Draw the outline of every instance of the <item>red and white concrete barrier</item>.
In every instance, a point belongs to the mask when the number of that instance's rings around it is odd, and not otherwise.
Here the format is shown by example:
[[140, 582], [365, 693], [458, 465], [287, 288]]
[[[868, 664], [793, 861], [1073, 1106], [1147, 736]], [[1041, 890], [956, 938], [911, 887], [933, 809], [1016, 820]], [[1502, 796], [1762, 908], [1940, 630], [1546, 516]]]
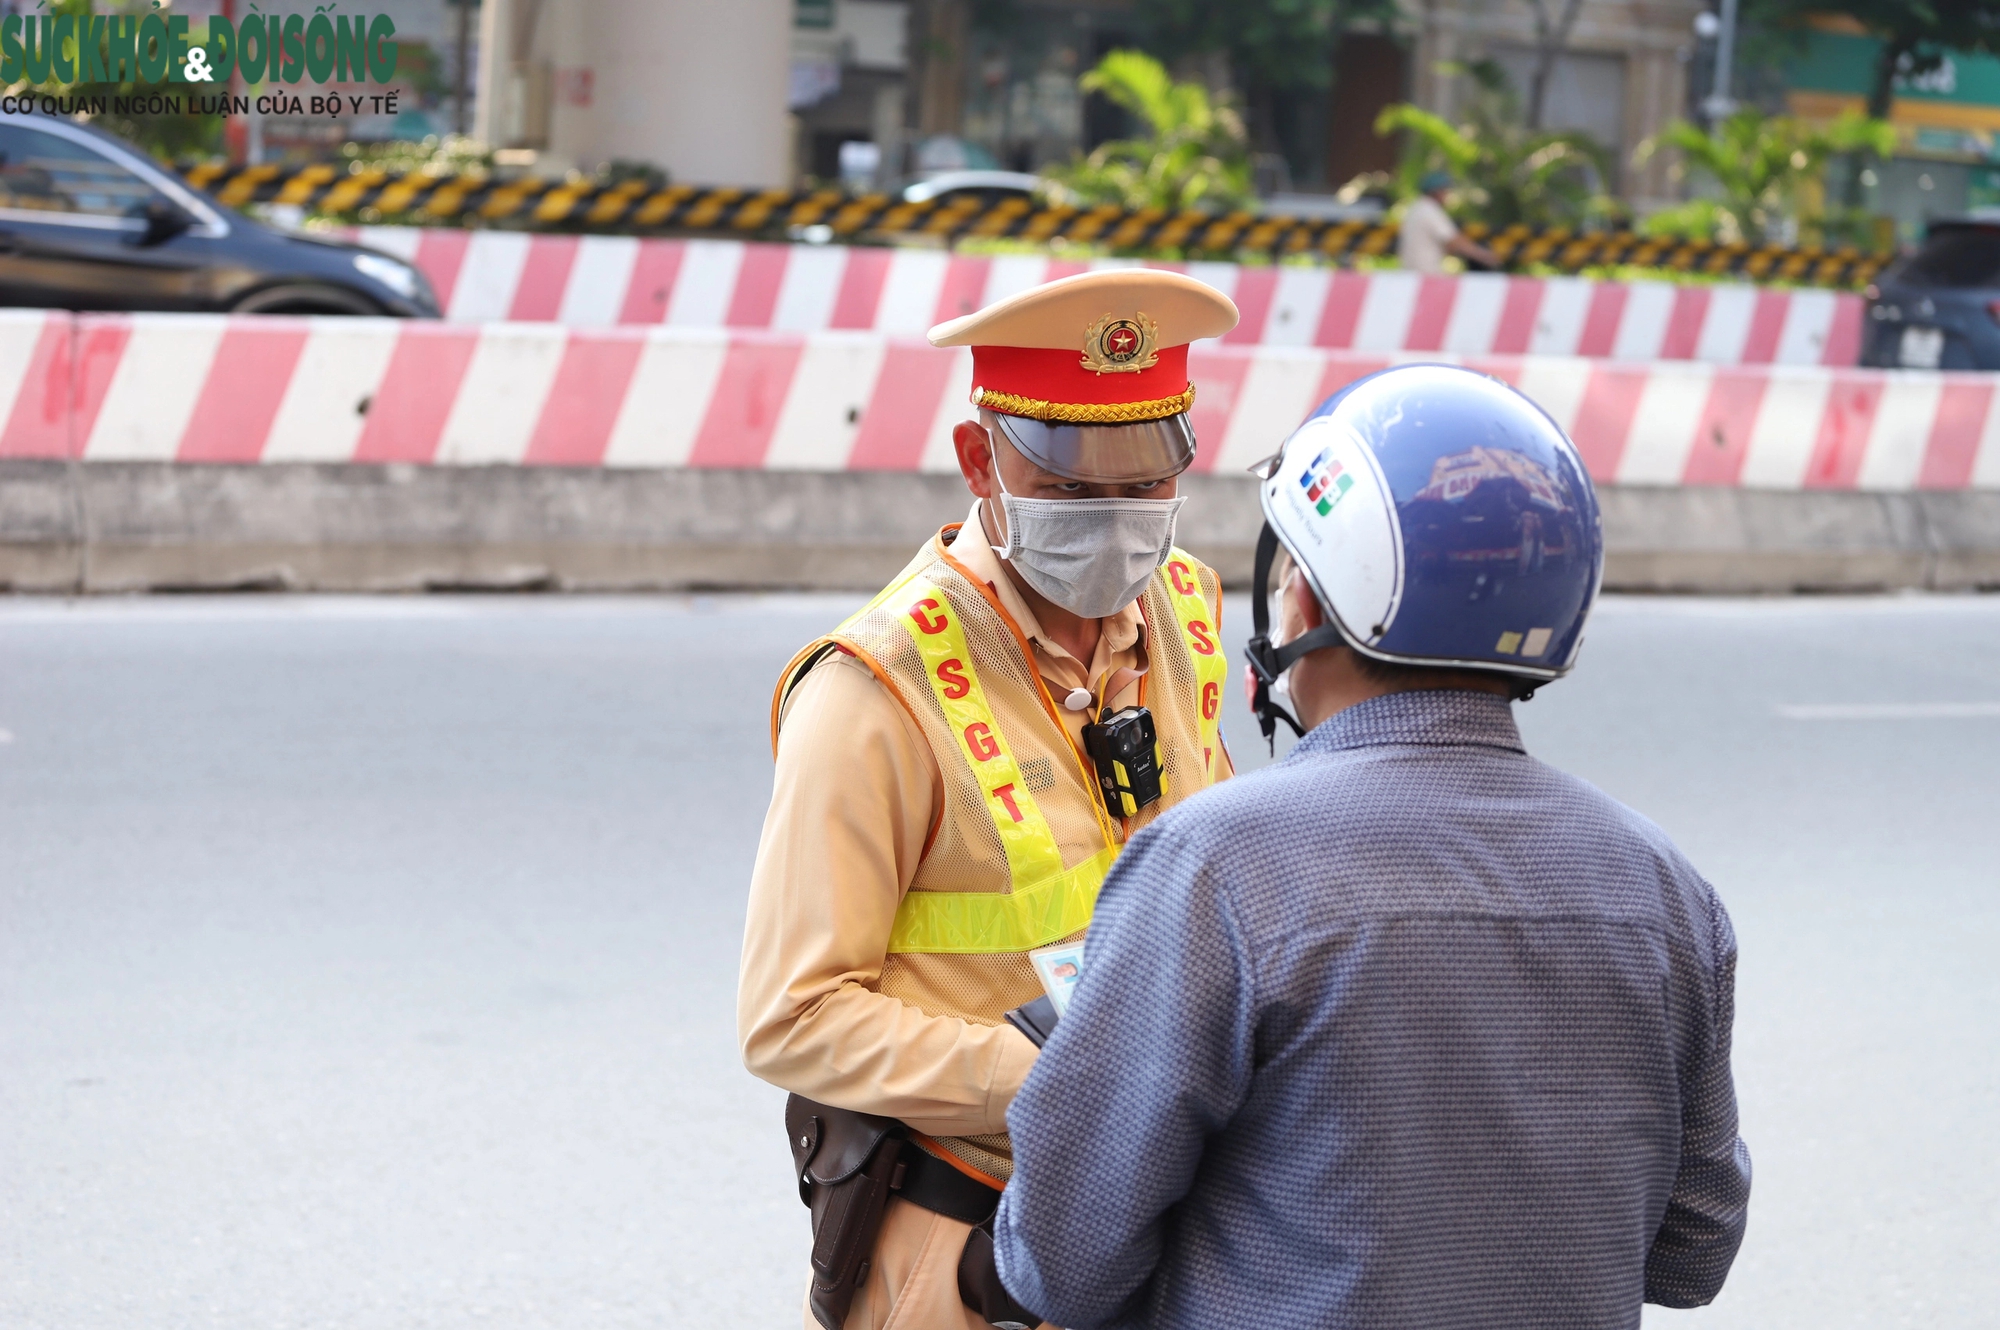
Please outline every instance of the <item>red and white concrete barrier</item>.
[[[27, 311], [0, 314], [0, 456], [250, 463], [329, 462], [843, 470], [951, 470], [950, 426], [969, 414], [970, 355], [909, 338], [854, 331], [786, 332], [670, 327], [569, 328], [545, 323], [448, 324], [359, 319], [147, 315], [85, 316]], [[2000, 376], [1664, 361], [1649, 364], [1559, 356], [1374, 355], [1314, 348], [1220, 345], [1192, 352], [1199, 471], [1233, 472], [1269, 453], [1317, 402], [1351, 379], [1401, 360], [1459, 360], [1520, 386], [1573, 434], [1598, 480], [1626, 484], [1865, 490], [2000, 488]]]
[[[1035, 255], [979, 257], [932, 250], [537, 235], [514, 232], [382, 227], [355, 229], [354, 238], [405, 257], [427, 272], [451, 321], [551, 321], [574, 327], [649, 325], [813, 332], [850, 329], [904, 337], [1049, 279], [1129, 260], [1067, 261]], [[1862, 301], [1851, 294], [1742, 285], [1690, 286], [1478, 275], [1424, 278], [1408, 273], [1196, 263], [1172, 265], [1233, 296], [1244, 318], [1223, 344], [1310, 347], [1392, 353], [1569, 355], [1634, 361], [1691, 360], [1715, 364], [1852, 365], [1860, 354]]]

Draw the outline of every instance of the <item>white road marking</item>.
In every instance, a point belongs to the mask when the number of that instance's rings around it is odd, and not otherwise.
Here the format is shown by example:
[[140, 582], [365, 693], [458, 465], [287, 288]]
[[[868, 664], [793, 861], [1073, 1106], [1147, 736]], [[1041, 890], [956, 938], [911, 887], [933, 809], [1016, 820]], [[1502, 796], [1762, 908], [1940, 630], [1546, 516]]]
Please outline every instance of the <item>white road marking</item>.
[[2000, 718], [2000, 702], [1933, 702], [1926, 703], [1790, 704], [1778, 704], [1775, 709], [1781, 717], [1798, 720], [1883, 720]]
[[97, 624], [115, 627], [316, 622], [461, 621], [523, 616], [570, 619], [651, 618], [697, 613], [705, 615], [764, 614], [774, 608], [807, 608], [831, 624], [842, 621], [867, 598], [852, 592], [784, 592], [708, 594], [585, 594], [554, 596], [433, 593], [419, 595], [279, 594], [247, 596], [239, 593], [177, 595], [157, 598], [119, 595], [51, 602], [47, 597], [0, 598], [0, 629]]

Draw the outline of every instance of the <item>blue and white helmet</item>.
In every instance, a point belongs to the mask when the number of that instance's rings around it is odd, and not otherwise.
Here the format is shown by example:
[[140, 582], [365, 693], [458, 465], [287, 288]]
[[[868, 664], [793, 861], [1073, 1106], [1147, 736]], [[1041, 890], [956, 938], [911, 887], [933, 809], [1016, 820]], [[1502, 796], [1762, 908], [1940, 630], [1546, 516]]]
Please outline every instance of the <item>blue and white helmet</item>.
[[[1519, 392], [1483, 374], [1455, 366], [1409, 364], [1357, 380], [1322, 404], [1259, 471], [1265, 527], [1257, 553], [1251, 654], [1253, 702], [1267, 737], [1277, 717], [1298, 728], [1269, 698], [1269, 687], [1291, 663], [1311, 650], [1338, 643], [1385, 662], [1497, 672], [1535, 683], [1562, 677], [1573, 665], [1603, 571], [1603, 541], [1595, 490], [1576, 448], [1547, 414]], [[1269, 642], [1269, 574], [1279, 542], [1291, 554], [1327, 612], [1328, 624], [1279, 648]]]

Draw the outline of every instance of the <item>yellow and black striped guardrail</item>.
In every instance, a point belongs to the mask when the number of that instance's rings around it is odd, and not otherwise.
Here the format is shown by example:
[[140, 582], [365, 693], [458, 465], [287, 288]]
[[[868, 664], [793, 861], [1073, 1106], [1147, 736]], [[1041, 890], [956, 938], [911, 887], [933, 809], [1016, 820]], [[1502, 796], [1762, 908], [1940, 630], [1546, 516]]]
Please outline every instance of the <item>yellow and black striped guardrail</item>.
[[[234, 166], [208, 162], [182, 168], [184, 178], [230, 205], [288, 203], [318, 214], [369, 221], [613, 233], [704, 232], [755, 236], [820, 226], [828, 239], [869, 241], [920, 235], [943, 243], [982, 238], [1099, 245], [1122, 251], [1172, 250], [1209, 257], [1316, 257], [1337, 262], [1390, 255], [1396, 243], [1396, 228], [1376, 222], [1334, 221], [1254, 214], [1064, 206], [1016, 197], [987, 200], [965, 195], [915, 203], [880, 194], [723, 188], [492, 175], [397, 173], [344, 164]], [[1853, 288], [1871, 281], [1892, 256], [1862, 251], [1739, 245], [1649, 237], [1630, 231], [1576, 231], [1514, 227], [1497, 231], [1475, 224], [1465, 230], [1499, 253], [1509, 268], [1571, 272], [1622, 265], [1771, 282]]]

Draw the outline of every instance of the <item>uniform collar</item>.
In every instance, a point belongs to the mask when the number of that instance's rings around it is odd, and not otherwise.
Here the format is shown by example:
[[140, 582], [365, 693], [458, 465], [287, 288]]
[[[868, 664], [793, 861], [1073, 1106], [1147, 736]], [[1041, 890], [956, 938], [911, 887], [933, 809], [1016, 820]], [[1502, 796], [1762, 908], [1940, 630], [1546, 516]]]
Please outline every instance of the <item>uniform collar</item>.
[[1496, 695], [1470, 689], [1440, 688], [1387, 694], [1358, 703], [1325, 720], [1302, 739], [1293, 752], [1325, 753], [1366, 747], [1396, 745], [1490, 747], [1525, 753], [1509, 701]]
[[[1024, 634], [1041, 650], [1053, 656], [1070, 657], [1070, 653], [1044, 631], [1032, 609], [1005, 572], [980, 523], [982, 500], [976, 499], [957, 539], [948, 548], [953, 559], [972, 575], [989, 586]], [[1145, 627], [1138, 600], [1100, 621], [1106, 648], [1114, 653], [1131, 649], [1139, 640]], [[1079, 662], [1087, 668], [1091, 662]]]

